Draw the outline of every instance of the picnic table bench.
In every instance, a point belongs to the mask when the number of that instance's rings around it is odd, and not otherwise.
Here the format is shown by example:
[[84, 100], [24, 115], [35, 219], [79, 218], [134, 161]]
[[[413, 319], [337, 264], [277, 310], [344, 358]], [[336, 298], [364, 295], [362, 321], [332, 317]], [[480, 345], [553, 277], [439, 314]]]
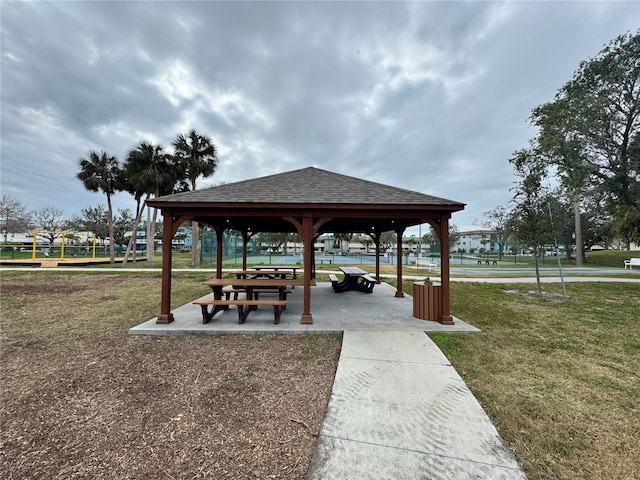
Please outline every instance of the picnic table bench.
[[[484, 259], [485, 265], [489, 265], [490, 264], [490, 260], [486, 259], [485, 261]], [[483, 261], [482, 259], [478, 259], [477, 264], [480, 265], [481, 265]], [[492, 259], [493, 265], [497, 265], [497, 261]]]
[[[268, 278], [248, 279], [244, 278], [228, 279], [215, 279], [203, 283], [212, 289], [214, 299], [195, 300], [193, 303], [202, 306], [203, 323], [208, 323], [220, 311], [228, 310], [230, 306], [238, 306], [240, 324], [244, 322], [249, 313], [261, 305], [270, 305], [274, 307], [275, 324], [279, 322], [281, 314], [286, 308], [286, 298], [294, 286], [304, 286], [304, 279], [277, 278], [273, 279]], [[263, 293], [278, 293], [278, 299], [259, 300], [259, 295]], [[246, 299], [238, 299], [238, 293], [245, 292]], [[311, 286], [315, 285], [315, 280], [311, 280]], [[229, 298], [233, 292], [234, 298]]]
[[[258, 306], [273, 306], [274, 310], [274, 324], [278, 324], [282, 313], [286, 307], [286, 300], [259, 300], [255, 299], [241, 300], [227, 300], [206, 299], [193, 301], [193, 303], [201, 306], [203, 318], [203, 323], [208, 323], [219, 310], [215, 310], [219, 307], [227, 307], [235, 305], [238, 309], [239, 324], [243, 324], [250, 312], [256, 310]], [[209, 312], [209, 305], [215, 307]]]
[[288, 265], [287, 266], [279, 265], [260, 265], [251, 267], [252, 270], [260, 271], [264, 270], [271, 271], [283, 271], [283, 272], [287, 271], [292, 273], [292, 278], [297, 278], [297, 271], [301, 267]]
[[351, 290], [356, 290], [365, 293], [372, 293], [374, 287], [378, 282], [374, 277], [370, 276], [368, 272], [357, 267], [338, 267], [344, 273], [344, 277], [341, 281], [336, 275], [330, 274], [329, 277], [335, 293], [342, 293]]

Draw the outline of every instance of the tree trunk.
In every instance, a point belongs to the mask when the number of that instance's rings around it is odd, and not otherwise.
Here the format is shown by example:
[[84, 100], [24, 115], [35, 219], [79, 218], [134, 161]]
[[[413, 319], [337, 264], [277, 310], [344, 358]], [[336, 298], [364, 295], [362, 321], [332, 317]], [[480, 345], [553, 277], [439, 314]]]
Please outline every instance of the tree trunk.
[[575, 222], [575, 230], [576, 236], [575, 240], [576, 248], [576, 265], [580, 267], [583, 263], [584, 258], [583, 249], [582, 231], [581, 227], [580, 206], [579, 202], [576, 202], [574, 206]]
[[[199, 226], [198, 222], [192, 222], [192, 266], [197, 269], [200, 265], [199, 237]], [[191, 178], [191, 185], [192, 191], [196, 191], [196, 178]]]
[[[147, 209], [147, 225], [146, 242], [146, 246], [147, 260], [151, 267], [155, 267], [155, 253], [154, 244], [155, 230], [155, 226], [156, 208], [154, 211], [153, 220], [149, 219], [150, 209]], [[158, 196], [156, 192], [154, 198]]]
[[538, 248], [534, 246], [534, 260], [536, 277], [537, 289], [537, 293], [538, 295], [542, 295], [542, 290], [541, 286], [540, 275], [538, 259]]
[[197, 269], [200, 265], [199, 239], [199, 226], [198, 222], [192, 221], [192, 266]]
[[126, 264], [131, 251], [133, 245], [133, 258], [134, 264], [136, 259], [136, 253], [137, 247], [136, 243], [137, 239], [137, 226], [139, 225], [144, 208], [144, 203], [141, 208], [140, 202], [138, 198], [136, 208], [136, 215], [132, 229], [132, 235], [127, 246], [126, 252], [123, 260], [123, 264]]
[[113, 214], [112, 209], [111, 196], [107, 195], [108, 210], [109, 238], [110, 244], [109, 248], [110, 258], [110, 262], [111, 264], [115, 263], [114, 240], [114, 235]]

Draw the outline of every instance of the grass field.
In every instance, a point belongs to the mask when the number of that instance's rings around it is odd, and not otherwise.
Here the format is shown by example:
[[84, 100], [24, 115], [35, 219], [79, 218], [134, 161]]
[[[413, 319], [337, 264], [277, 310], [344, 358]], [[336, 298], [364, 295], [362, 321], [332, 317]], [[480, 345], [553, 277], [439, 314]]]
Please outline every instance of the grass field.
[[452, 314], [482, 329], [482, 334], [432, 336], [468, 384], [516, 455], [530, 479], [640, 479], [640, 284], [616, 284], [574, 283], [569, 286], [568, 299], [562, 299], [560, 285], [545, 285], [546, 295], [542, 298], [530, 293], [532, 285], [494, 285], [475, 283], [452, 283]]

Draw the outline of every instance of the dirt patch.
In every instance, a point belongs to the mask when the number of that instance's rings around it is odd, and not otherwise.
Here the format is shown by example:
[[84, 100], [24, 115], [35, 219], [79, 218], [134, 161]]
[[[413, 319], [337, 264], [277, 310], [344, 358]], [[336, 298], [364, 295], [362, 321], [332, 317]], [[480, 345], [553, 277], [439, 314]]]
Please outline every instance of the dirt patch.
[[513, 290], [505, 290], [504, 292], [508, 294], [520, 295], [530, 299], [539, 298], [543, 299], [551, 303], [560, 303], [569, 300], [569, 296], [565, 296], [561, 294], [557, 293], [542, 292], [542, 294], [539, 294], [535, 291]]
[[[2, 291], [4, 341], [0, 344], [2, 388], [0, 406], [0, 474], [7, 479], [40, 478], [145, 479], [167, 478], [266, 479], [304, 479], [330, 395], [341, 343], [336, 336], [253, 336], [166, 338], [129, 336], [119, 322], [131, 322], [132, 309], [127, 303], [140, 296], [138, 289], [148, 289], [149, 278], [93, 276], [93, 281], [73, 276], [63, 285], [31, 277], [22, 287], [16, 278], [3, 281]], [[64, 305], [51, 304], [57, 321], [42, 321], [42, 306], [15, 298], [17, 292], [35, 299], [52, 296], [42, 293], [48, 288], [64, 297]], [[88, 295], [110, 301], [96, 302], [89, 315], [73, 316], [75, 302], [83, 302]], [[104, 287], [126, 283], [127, 293]], [[14, 320], [24, 326], [14, 331], [11, 324]], [[108, 317], [110, 323], [100, 323], [99, 319]], [[175, 288], [185, 288], [179, 281]]]
[[50, 284], [38, 285], [14, 284], [7, 284], [2, 286], [2, 295], [18, 295], [41, 294], [68, 294], [85, 290], [88, 287], [81, 285]]

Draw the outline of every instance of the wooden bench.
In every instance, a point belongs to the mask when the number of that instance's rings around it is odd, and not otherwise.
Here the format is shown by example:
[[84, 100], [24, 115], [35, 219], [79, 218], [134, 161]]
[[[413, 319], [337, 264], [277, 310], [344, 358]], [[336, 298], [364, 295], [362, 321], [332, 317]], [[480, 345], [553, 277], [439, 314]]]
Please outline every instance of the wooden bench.
[[375, 278], [369, 275], [363, 275], [362, 278], [366, 287], [367, 291], [372, 292], [374, 287], [378, 282]]
[[631, 267], [636, 266], [640, 266], [640, 258], [630, 258], [632, 259], [624, 260], [624, 266], [625, 270], [628, 266], [629, 268], [630, 269], [634, 269]]
[[[485, 265], [490, 265], [490, 260], [487, 259], [483, 262], [485, 262]], [[483, 260], [479, 259], [477, 264], [480, 265], [482, 264]], [[493, 265], [497, 265], [497, 261], [492, 259]]]
[[[220, 307], [238, 306], [239, 324], [243, 324], [251, 311], [256, 310], [258, 306], [262, 306], [266, 305], [274, 307], [274, 324], [278, 324], [283, 310], [286, 308], [286, 300], [222, 300], [209, 299], [205, 300], [197, 300], [192, 303], [202, 306], [203, 323], [208, 323], [213, 317], [217, 313], [215, 307]], [[213, 305], [214, 309], [210, 312], [208, 307]]]
[[339, 283], [340, 281], [340, 280], [337, 276], [333, 274], [329, 274], [329, 278], [331, 282], [332, 286], [332, 287]]

